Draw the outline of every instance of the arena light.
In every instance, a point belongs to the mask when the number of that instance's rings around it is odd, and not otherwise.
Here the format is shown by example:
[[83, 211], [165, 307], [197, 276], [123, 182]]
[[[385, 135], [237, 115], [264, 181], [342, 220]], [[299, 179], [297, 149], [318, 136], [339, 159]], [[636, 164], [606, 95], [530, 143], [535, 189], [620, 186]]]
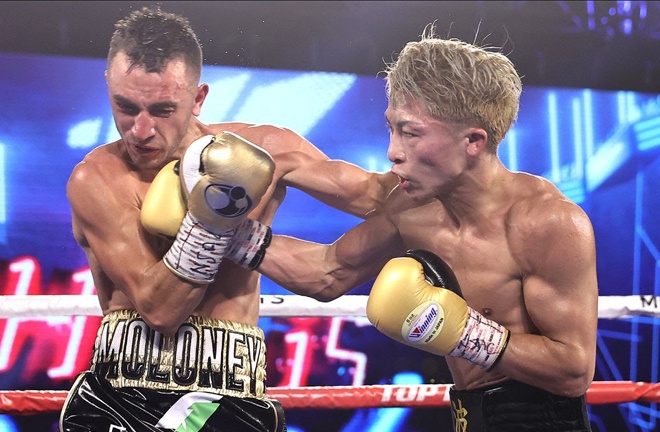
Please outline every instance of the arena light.
[[660, 146], [660, 114], [658, 116], [646, 119], [638, 122], [633, 125], [633, 129], [635, 133], [638, 151], [645, 151]]

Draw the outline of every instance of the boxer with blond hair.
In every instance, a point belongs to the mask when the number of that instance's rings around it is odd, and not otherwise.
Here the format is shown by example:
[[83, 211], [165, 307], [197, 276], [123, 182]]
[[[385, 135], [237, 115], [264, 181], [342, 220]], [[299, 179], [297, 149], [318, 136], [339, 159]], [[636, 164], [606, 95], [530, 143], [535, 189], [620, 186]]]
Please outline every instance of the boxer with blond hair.
[[[499, 52], [457, 40], [438, 38], [431, 24], [418, 41], [409, 42], [385, 71], [388, 102], [385, 116], [391, 134], [387, 153], [399, 182], [386, 201], [380, 213], [356, 226], [330, 245], [275, 235], [258, 270], [292, 292], [328, 302], [375, 278], [367, 304], [368, 319], [384, 334], [406, 345], [445, 357], [455, 383], [450, 390], [455, 432], [531, 431], [564, 432], [591, 431], [584, 398], [595, 372], [598, 291], [594, 232], [587, 214], [546, 178], [508, 170], [498, 157], [497, 148], [517, 118], [522, 82], [512, 62]], [[536, 145], [532, 135], [525, 145]]]

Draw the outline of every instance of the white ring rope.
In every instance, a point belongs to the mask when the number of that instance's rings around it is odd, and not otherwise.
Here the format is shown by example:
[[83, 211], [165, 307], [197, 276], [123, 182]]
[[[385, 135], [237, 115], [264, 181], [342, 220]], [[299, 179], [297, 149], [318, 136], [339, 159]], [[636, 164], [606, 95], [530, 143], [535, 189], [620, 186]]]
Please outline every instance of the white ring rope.
[[[101, 316], [102, 312], [96, 295], [5, 295], [0, 297], [0, 319], [5, 318], [59, 316]], [[333, 301], [324, 303], [311, 298], [295, 295], [262, 295], [260, 313], [261, 317], [346, 317], [353, 316], [362, 317], [366, 316], [367, 295], [345, 295]], [[599, 296], [598, 317], [605, 319], [626, 318], [636, 316], [660, 317], [660, 296], [642, 295], [635, 296]]]

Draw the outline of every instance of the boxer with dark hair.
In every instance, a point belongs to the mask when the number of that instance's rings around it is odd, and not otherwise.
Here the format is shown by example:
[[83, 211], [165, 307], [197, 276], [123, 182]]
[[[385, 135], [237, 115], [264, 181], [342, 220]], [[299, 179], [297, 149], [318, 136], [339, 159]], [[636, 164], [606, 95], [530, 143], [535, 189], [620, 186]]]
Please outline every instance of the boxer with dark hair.
[[81, 374], [73, 385], [60, 416], [60, 431], [254, 431], [286, 431], [286, 426], [281, 404], [267, 397], [264, 335], [259, 326], [259, 274], [250, 270], [258, 265], [270, 238], [270, 225], [286, 194], [286, 187], [295, 187], [342, 211], [364, 218], [378, 208], [396, 182], [394, 175], [371, 173], [349, 163], [332, 160], [304, 138], [285, 128], [236, 122], [205, 124], [196, 119], [209, 92], [209, 85], [201, 82], [202, 48], [187, 19], [157, 8], [142, 8], [116, 23], [107, 59], [106, 78], [113, 116], [121, 138], [92, 150], [74, 169], [67, 184], [74, 237], [86, 253], [104, 316], [96, 340], [90, 370]]
[[325, 245], [275, 234], [258, 271], [292, 292], [328, 302], [375, 278], [367, 306], [367, 317], [380, 331], [401, 343], [445, 357], [455, 383], [450, 390], [455, 432], [536, 431], [573, 432], [590, 430], [584, 397], [595, 372], [598, 291], [594, 232], [587, 214], [547, 179], [525, 173], [508, 171], [497, 155], [498, 146], [517, 117], [523, 83], [510, 60], [501, 53], [457, 40], [438, 38], [431, 24], [418, 41], [409, 42], [385, 72], [388, 103], [385, 117], [391, 133], [388, 155], [400, 183], [388, 197], [380, 213], [354, 227], [332, 244]]

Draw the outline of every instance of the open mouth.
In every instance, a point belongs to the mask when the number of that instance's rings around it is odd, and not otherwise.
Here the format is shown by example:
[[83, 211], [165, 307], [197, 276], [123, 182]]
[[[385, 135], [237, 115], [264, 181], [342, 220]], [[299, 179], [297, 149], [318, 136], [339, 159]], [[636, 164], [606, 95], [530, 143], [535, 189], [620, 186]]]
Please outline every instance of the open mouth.
[[399, 181], [399, 187], [404, 190], [410, 186], [410, 182], [408, 179], [397, 174]]

